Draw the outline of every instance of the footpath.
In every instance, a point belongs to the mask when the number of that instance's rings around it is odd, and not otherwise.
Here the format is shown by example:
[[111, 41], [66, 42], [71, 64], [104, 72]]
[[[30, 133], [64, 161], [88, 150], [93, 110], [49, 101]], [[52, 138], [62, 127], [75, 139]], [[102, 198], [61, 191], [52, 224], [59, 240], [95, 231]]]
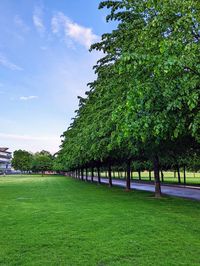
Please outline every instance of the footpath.
[[[179, 197], [191, 199], [200, 201], [200, 187], [191, 186], [175, 185], [171, 185], [161, 184], [162, 195], [163, 194]], [[138, 182], [131, 181], [131, 189], [141, 190], [145, 191], [154, 192], [155, 190], [154, 184], [150, 183], [146, 183]], [[114, 186], [126, 187], [126, 182], [125, 180], [113, 179], [112, 180], [113, 187]], [[106, 178], [101, 178], [101, 183], [106, 184], [110, 183], [108, 182], [110, 181]], [[94, 181], [96, 182], [98, 181], [97, 177], [94, 177]], [[88, 177], [88, 180], [91, 180], [91, 177]]]

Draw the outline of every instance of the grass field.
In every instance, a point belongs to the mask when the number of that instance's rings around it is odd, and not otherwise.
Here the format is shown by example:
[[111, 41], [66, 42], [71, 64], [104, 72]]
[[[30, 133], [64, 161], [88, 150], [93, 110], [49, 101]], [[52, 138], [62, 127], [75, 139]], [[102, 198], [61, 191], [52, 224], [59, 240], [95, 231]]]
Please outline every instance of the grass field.
[[147, 192], [132, 191], [127, 193], [123, 189], [117, 188], [110, 189], [106, 186], [83, 182], [60, 176], [18, 176], [10, 177], [0, 177], [0, 265], [65, 265], [74, 266], [78, 265], [117, 266], [132, 266], [165, 265], [170, 266], [184, 265], [193, 266], [200, 265], [200, 202], [168, 197], [161, 199], [154, 199], [152, 194]]
[[[199, 185], [200, 187], [200, 174], [198, 171], [197, 173], [187, 172], [186, 175], [186, 184], [189, 185]], [[163, 172], [164, 176], [164, 182], [162, 183], [171, 184], [178, 184], [177, 172], [174, 177], [174, 172], [166, 171]], [[144, 171], [142, 172], [141, 173], [141, 180], [144, 181], [149, 181], [149, 173], [148, 171]], [[115, 178], [121, 178], [121, 179], [125, 178], [125, 172], [119, 172], [121, 173], [115, 172]], [[138, 172], [132, 172], [132, 178], [133, 180], [137, 180], [139, 179]], [[180, 172], [181, 180], [182, 185], [184, 182], [183, 172]], [[100, 176], [105, 177], [109, 175], [104, 172], [100, 174], [102, 175]], [[154, 175], [151, 171], [152, 181], [154, 180]], [[97, 176], [97, 173], [94, 174]], [[90, 173], [89, 173], [90, 175], [92, 174]]]

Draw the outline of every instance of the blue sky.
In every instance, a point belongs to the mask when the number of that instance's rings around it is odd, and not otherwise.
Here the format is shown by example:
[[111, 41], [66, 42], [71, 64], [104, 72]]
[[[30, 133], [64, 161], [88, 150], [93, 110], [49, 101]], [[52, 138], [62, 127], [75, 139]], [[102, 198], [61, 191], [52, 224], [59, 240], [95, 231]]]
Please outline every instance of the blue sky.
[[96, 42], [101, 34], [111, 31], [113, 26], [106, 23], [105, 20], [106, 11], [98, 10], [98, 5], [100, 1], [94, 0], [61, 0], [57, 1], [53, 0], [43, 0], [39, 1], [27, 0], [0, 0], [0, 7], [0, 124], [0, 146], [7, 146], [13, 151], [17, 149], [23, 149], [34, 152], [44, 149], [51, 151], [53, 153], [57, 151], [60, 144], [60, 136], [70, 123], [78, 104], [77, 95], [83, 96], [86, 89], [86, 84], [95, 78], [92, 68], [100, 55], [95, 52], [89, 53], [88, 49], [91, 43]]

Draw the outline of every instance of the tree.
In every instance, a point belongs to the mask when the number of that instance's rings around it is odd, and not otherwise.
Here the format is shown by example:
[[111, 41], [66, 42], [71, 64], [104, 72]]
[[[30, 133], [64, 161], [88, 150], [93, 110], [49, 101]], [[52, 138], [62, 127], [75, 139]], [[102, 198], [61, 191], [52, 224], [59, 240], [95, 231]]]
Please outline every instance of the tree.
[[32, 166], [32, 170], [35, 172], [42, 172], [43, 175], [45, 171], [51, 171], [53, 167], [53, 161], [51, 157], [49, 155], [45, 154], [35, 154], [33, 158]]
[[15, 151], [14, 152], [12, 161], [12, 165], [15, 170], [26, 171], [30, 171], [32, 167], [33, 155], [30, 153], [24, 150], [17, 150]]
[[170, 1], [134, 0], [109, 1], [101, 1], [99, 8], [110, 8], [110, 13], [107, 17], [107, 21], [118, 21], [117, 28], [110, 33], [103, 34], [100, 42], [92, 45], [91, 50], [95, 49], [103, 52], [104, 57], [99, 60], [94, 68], [98, 78], [89, 84], [90, 88], [85, 98], [79, 97], [79, 108], [76, 112], [76, 116], [67, 131], [63, 133], [63, 141], [56, 160], [66, 170], [83, 169], [87, 167], [98, 168], [108, 166], [126, 164], [127, 174], [127, 188], [130, 188], [130, 166], [138, 163], [141, 168], [142, 163], [147, 161], [154, 167], [155, 193], [158, 198], [161, 194], [160, 183], [160, 174], [161, 166], [167, 164], [170, 156], [173, 160], [170, 164], [179, 169], [180, 165], [179, 158], [189, 151], [195, 152], [196, 148], [192, 147], [194, 142], [198, 146], [200, 142], [200, 110], [199, 106], [200, 90], [200, 28], [200, 2], [196, 0], [181, 1], [181, 0]]

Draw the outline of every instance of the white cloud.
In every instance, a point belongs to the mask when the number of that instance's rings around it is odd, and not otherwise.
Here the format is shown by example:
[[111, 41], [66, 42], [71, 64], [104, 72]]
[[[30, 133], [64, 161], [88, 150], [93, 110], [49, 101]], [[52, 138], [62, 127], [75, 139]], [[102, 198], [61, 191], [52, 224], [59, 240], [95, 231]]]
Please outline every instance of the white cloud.
[[19, 15], [16, 15], [14, 19], [14, 21], [15, 25], [19, 27], [20, 28], [25, 32], [29, 31], [30, 29], [24, 22]]
[[23, 71], [22, 70], [24, 69], [19, 66], [13, 63], [7, 59], [4, 55], [0, 54], [0, 65], [1, 65], [11, 70]]
[[59, 34], [63, 31], [66, 39], [70, 38], [72, 40], [84, 46], [88, 49], [91, 45], [93, 42], [97, 41], [99, 37], [93, 33], [92, 29], [80, 25], [72, 21], [66, 16], [61, 12], [58, 12], [52, 19], [51, 24], [52, 28], [52, 32], [55, 34]]
[[58, 151], [59, 149], [60, 141], [60, 137], [58, 136], [35, 136], [29, 135], [11, 134], [1, 133], [0, 131], [0, 137], [1, 141], [0, 142], [0, 146], [4, 146], [9, 147], [11, 151], [22, 149], [33, 152], [35, 152], [43, 150], [47, 150], [51, 152], [52, 154]]
[[24, 101], [36, 99], [39, 97], [37, 96], [21, 96], [19, 99]]
[[0, 137], [3, 138], [16, 140], [33, 141], [45, 141], [58, 140], [58, 137], [51, 136], [47, 136], [43, 137], [37, 136], [24, 135], [10, 134], [0, 133]]
[[51, 21], [52, 31], [54, 33], [58, 33], [61, 29], [61, 23], [62, 25], [61, 20], [59, 17], [59, 15], [55, 15], [52, 19]]
[[42, 9], [38, 7], [35, 7], [33, 15], [33, 22], [35, 26], [39, 33], [41, 33], [41, 34], [45, 32], [45, 28], [42, 17]]

